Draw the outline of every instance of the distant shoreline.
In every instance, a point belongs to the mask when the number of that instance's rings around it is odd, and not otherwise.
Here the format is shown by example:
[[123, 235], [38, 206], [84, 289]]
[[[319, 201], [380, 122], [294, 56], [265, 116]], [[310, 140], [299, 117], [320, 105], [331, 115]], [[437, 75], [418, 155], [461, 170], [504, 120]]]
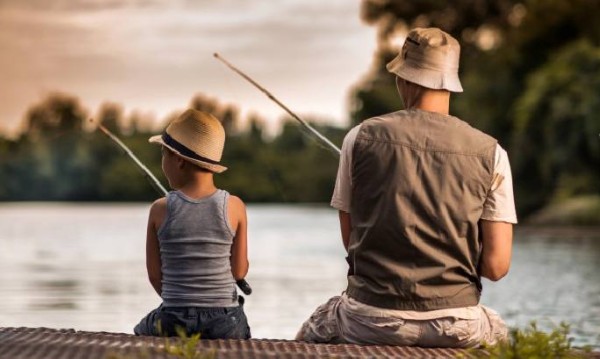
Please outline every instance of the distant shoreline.
[[523, 224], [524, 225], [517, 224], [515, 227], [515, 234], [527, 236], [532, 235], [553, 238], [557, 237], [578, 239], [584, 237], [588, 238], [593, 237], [600, 239], [600, 225], [547, 225], [539, 224], [541, 225]]

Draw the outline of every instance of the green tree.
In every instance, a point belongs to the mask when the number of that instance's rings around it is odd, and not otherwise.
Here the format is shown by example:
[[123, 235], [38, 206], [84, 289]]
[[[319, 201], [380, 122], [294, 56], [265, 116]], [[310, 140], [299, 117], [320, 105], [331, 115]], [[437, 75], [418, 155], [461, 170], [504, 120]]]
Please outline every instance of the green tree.
[[34, 106], [28, 111], [25, 122], [25, 133], [20, 144], [19, 155], [22, 161], [17, 163], [15, 176], [21, 179], [21, 185], [20, 192], [25, 199], [57, 199], [69, 200], [77, 198], [79, 194], [78, 187], [89, 183], [86, 171], [86, 165], [89, 154], [80, 138], [86, 114], [76, 97], [60, 94], [53, 94], [41, 103]]
[[600, 100], [597, 95], [600, 91], [600, 47], [593, 46], [588, 40], [580, 40], [564, 48], [542, 67], [528, 76], [526, 89], [515, 104], [515, 129], [512, 155], [514, 169], [523, 176], [517, 189], [523, 205], [528, 207], [554, 199], [559, 200], [575, 196], [600, 193], [600, 109]]
[[[142, 173], [118, 146], [96, 129], [100, 122], [123, 141], [166, 187], [167, 183], [161, 169], [161, 157], [159, 148], [148, 143], [148, 138], [156, 133], [144, 117], [139, 115], [125, 120], [121, 105], [112, 103], [102, 104], [94, 122], [86, 122], [87, 112], [74, 96], [52, 95], [31, 108], [25, 120], [26, 130], [17, 141], [0, 138], [0, 200], [151, 201], [159, 196]], [[309, 133], [290, 119], [286, 119], [280, 134], [271, 139], [265, 135], [264, 120], [255, 115], [249, 115], [247, 129], [242, 130], [238, 123], [238, 109], [233, 105], [223, 103], [204, 95], [197, 95], [192, 102], [193, 106], [214, 112], [226, 129], [226, 143], [222, 161], [230, 170], [215, 177], [217, 185], [250, 202], [329, 202], [335, 179], [337, 156], [330, 153]], [[337, 144], [341, 143], [345, 130], [328, 126], [318, 126], [314, 120], [313, 126]], [[177, 112], [173, 112], [164, 125], [177, 116]]]

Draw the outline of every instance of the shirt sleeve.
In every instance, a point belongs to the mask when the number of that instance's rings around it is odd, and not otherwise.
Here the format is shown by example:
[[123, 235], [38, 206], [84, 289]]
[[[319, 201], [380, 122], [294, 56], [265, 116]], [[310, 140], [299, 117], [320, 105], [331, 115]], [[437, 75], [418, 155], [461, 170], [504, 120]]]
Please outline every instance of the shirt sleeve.
[[352, 154], [354, 143], [360, 128], [360, 124], [350, 130], [345, 137], [342, 145], [340, 158], [334, 191], [332, 197], [330, 205], [334, 208], [350, 214], [352, 180], [352, 175], [351, 171], [352, 167]]
[[513, 191], [513, 185], [510, 165], [506, 151], [499, 145], [497, 145], [495, 155], [495, 163], [493, 181], [484, 205], [483, 212], [481, 218], [485, 220], [500, 222], [505, 222], [515, 224], [517, 223], [517, 219]]

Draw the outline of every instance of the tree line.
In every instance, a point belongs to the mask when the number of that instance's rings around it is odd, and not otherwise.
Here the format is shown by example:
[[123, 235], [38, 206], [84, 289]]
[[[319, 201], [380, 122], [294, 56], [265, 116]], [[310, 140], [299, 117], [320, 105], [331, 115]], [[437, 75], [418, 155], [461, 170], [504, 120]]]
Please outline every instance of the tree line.
[[[131, 159], [96, 128], [100, 122], [125, 143], [163, 184], [168, 185], [161, 171], [161, 155], [158, 147], [147, 142], [148, 138], [163, 130], [175, 114], [169, 118], [157, 130], [148, 119], [139, 117], [125, 118], [121, 106], [114, 104], [104, 104], [93, 122], [88, 121], [88, 112], [76, 97], [59, 93], [50, 95], [27, 111], [20, 137], [16, 139], [0, 138], [0, 201], [147, 201], [157, 198], [158, 194]], [[215, 177], [216, 184], [251, 202], [324, 202], [331, 196], [337, 169], [337, 155], [325, 150], [292, 119], [285, 120], [281, 132], [272, 138], [265, 135], [264, 121], [256, 116], [250, 116], [248, 129], [241, 129], [241, 120], [236, 107], [199, 93], [192, 99], [190, 107], [210, 112], [222, 121], [227, 134], [222, 163], [231, 169]], [[334, 142], [341, 143], [346, 130], [330, 126], [313, 124], [322, 133]]]

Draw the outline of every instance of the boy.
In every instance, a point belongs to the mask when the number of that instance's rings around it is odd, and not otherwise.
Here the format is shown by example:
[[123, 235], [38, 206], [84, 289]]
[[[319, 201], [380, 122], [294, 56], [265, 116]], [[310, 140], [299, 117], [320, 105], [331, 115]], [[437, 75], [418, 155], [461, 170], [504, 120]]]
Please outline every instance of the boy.
[[224, 172], [227, 168], [219, 164], [225, 141], [225, 132], [220, 122], [210, 114], [190, 109], [169, 124], [162, 135], [154, 136], [148, 141], [162, 145], [162, 169], [172, 190], [167, 196], [154, 202], [150, 210], [147, 232], [146, 261], [149, 280], [164, 302], [158, 308], [150, 312], [134, 329], [135, 335], [176, 335], [176, 327], [184, 329], [187, 334], [200, 333], [203, 339], [249, 339], [251, 334], [243, 308], [243, 298], [237, 295], [234, 281], [245, 278], [249, 265], [247, 257], [247, 221], [244, 203], [241, 199], [215, 187], [212, 174]]

